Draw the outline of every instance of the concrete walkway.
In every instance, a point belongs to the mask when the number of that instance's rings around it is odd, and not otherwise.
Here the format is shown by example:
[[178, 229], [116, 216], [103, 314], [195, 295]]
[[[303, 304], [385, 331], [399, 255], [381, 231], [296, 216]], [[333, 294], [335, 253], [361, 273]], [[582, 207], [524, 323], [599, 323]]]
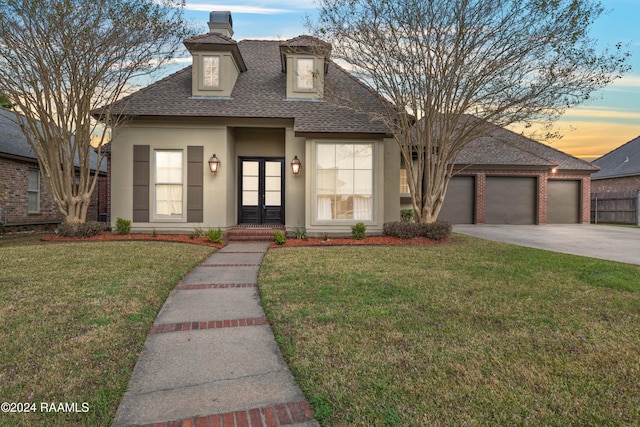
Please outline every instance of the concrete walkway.
[[186, 276], [176, 287], [161, 310], [149, 334], [113, 423], [114, 426], [189, 426], [193, 427], [234, 426], [319, 426], [281, 355], [261, 306], [256, 286], [259, 267], [269, 243], [231, 243], [207, 259]]
[[543, 225], [499, 225], [477, 224], [475, 225], [455, 225], [453, 231], [459, 233], [496, 241], [559, 252], [633, 264], [640, 264], [640, 228], [634, 228], [587, 224]]

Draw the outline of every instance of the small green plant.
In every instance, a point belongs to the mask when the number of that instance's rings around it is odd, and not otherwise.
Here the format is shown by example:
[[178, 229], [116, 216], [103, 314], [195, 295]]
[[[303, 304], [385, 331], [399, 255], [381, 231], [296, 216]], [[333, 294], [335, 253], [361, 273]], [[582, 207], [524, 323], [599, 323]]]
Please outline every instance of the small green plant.
[[151, 236], [155, 238], [158, 237], [158, 233], [156, 229], [154, 228], [153, 228]]
[[220, 227], [216, 228], [218, 229], [210, 229], [206, 232], [206, 236], [209, 241], [217, 244], [222, 243], [223, 233]]
[[328, 233], [323, 233], [323, 238], [322, 236], [323, 241], [327, 242], [329, 240], [329, 236]]
[[363, 222], [358, 222], [358, 223], [352, 226], [352, 237], [356, 240], [361, 240], [365, 238], [366, 234], [366, 227]]
[[274, 241], [279, 245], [283, 245], [285, 242], [286, 244], [286, 237], [284, 233], [282, 231], [278, 230], [274, 230]]
[[129, 220], [118, 217], [116, 220], [116, 224], [115, 233], [123, 235], [130, 234], [131, 230], [131, 220]]
[[193, 232], [192, 233], [194, 237], [205, 237], [207, 233], [203, 228], [199, 227], [195, 227]]
[[303, 231], [299, 229], [301, 228], [296, 228], [295, 233], [295, 235], [297, 239], [306, 240], [308, 239], [307, 234]]
[[402, 209], [400, 213], [401, 221], [404, 222], [411, 222], [413, 221], [414, 213], [413, 209]]

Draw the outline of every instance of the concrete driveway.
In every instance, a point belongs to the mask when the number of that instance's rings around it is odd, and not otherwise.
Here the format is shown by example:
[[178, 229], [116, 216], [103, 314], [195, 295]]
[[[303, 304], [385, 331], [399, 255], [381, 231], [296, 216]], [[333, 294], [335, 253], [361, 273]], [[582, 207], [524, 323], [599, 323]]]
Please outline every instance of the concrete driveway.
[[495, 241], [565, 253], [640, 265], [640, 228], [633, 228], [585, 224], [553, 225], [497, 225], [478, 224], [474, 225], [455, 225], [453, 231], [459, 233]]

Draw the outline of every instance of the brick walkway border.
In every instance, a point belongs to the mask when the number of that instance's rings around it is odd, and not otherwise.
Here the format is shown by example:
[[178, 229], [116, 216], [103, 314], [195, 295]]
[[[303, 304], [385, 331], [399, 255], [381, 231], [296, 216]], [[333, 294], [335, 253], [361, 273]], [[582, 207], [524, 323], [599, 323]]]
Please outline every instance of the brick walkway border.
[[155, 334], [184, 331], [197, 330], [215, 329], [239, 327], [267, 325], [268, 321], [266, 317], [258, 317], [254, 318], [245, 318], [198, 322], [186, 322], [155, 325], [153, 325], [148, 334]]
[[128, 427], [275, 427], [294, 424], [301, 423], [313, 420], [313, 411], [308, 402], [302, 401], [278, 404], [271, 406], [204, 416], [200, 416], [184, 419], [150, 424], [134, 425]]
[[224, 284], [204, 284], [182, 285], [178, 285], [173, 289], [180, 290], [187, 290], [210, 289], [216, 289], [239, 288], [248, 288], [257, 287], [257, 283], [226, 283]]

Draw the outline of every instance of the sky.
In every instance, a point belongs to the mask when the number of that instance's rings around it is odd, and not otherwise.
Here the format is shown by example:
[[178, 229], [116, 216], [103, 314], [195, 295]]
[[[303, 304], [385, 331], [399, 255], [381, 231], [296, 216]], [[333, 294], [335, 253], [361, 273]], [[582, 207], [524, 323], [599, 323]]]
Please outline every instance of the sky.
[[[613, 46], [620, 41], [631, 54], [631, 71], [604, 90], [594, 93], [590, 101], [566, 112], [556, 126], [563, 138], [546, 142], [553, 147], [589, 161], [596, 159], [640, 135], [640, 27], [637, 23], [640, 16], [640, 0], [601, 0], [606, 11], [593, 26], [591, 36], [598, 41], [599, 46]], [[234, 39], [288, 39], [308, 32], [304, 25], [305, 16], [314, 17], [317, 11], [313, 0], [223, 0], [219, 2], [208, 0], [186, 0], [186, 15], [199, 33], [209, 32], [207, 24], [210, 11], [232, 11]]]

